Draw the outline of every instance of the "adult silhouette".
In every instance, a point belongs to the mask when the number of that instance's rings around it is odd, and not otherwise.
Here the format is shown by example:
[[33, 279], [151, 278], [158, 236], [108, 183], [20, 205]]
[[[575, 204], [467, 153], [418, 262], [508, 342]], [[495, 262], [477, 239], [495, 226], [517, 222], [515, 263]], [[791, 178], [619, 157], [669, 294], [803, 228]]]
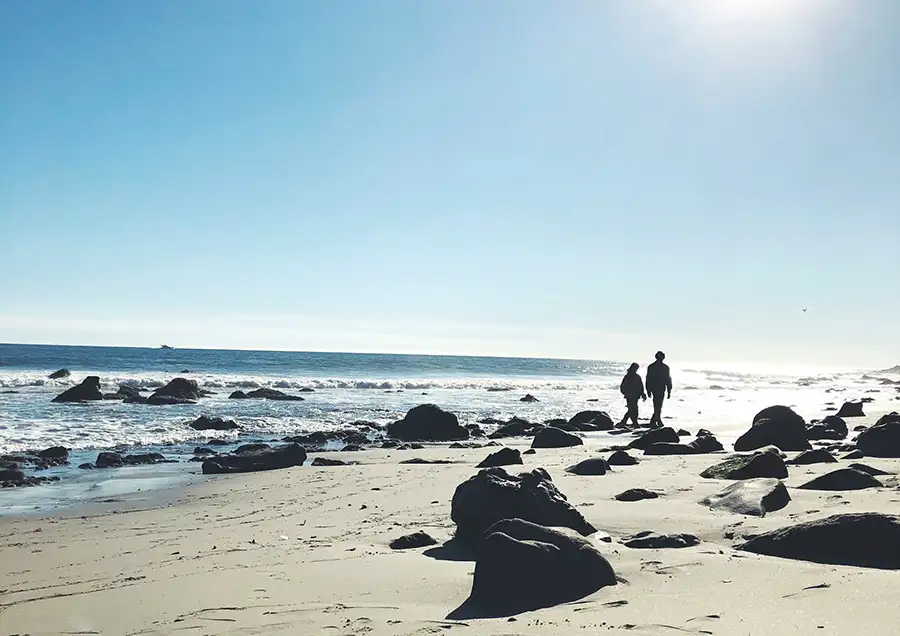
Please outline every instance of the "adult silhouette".
[[620, 390], [622, 394], [626, 399], [627, 411], [621, 422], [619, 423], [619, 427], [625, 427], [628, 419], [631, 419], [635, 427], [638, 426], [638, 399], [646, 400], [647, 396], [644, 389], [644, 385], [640, 376], [637, 372], [640, 368], [637, 363], [632, 363], [628, 369], [624, 377], [620, 386]]
[[662, 427], [661, 414], [663, 403], [666, 398], [671, 398], [672, 384], [671, 375], [669, 367], [664, 363], [665, 355], [662, 351], [658, 351], [655, 356], [656, 361], [648, 366], [646, 377], [646, 388], [647, 392], [652, 398], [654, 409], [650, 422], [651, 427]]

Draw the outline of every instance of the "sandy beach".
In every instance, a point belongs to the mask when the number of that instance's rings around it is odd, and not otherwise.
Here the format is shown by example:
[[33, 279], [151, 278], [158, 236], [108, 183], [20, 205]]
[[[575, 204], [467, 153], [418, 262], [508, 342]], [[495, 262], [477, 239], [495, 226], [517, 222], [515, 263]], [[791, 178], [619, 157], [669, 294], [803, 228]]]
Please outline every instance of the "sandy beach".
[[[835, 514], [853, 512], [900, 512], [897, 477], [884, 477], [885, 488], [840, 493], [800, 490], [795, 487], [839, 465], [790, 466], [790, 504], [761, 518], [712, 511], [697, 502], [731, 483], [701, 478], [698, 473], [721, 460], [723, 454], [641, 458], [639, 465], [615, 468], [604, 476], [577, 476], [563, 469], [587, 457], [608, 456], [598, 445], [538, 450], [508, 472], [544, 467], [572, 504], [600, 531], [591, 538], [612, 565], [621, 582], [573, 603], [499, 618], [446, 618], [468, 598], [474, 565], [471, 555], [440, 545], [454, 535], [449, 506], [456, 486], [477, 472], [475, 465], [496, 448], [456, 449], [439, 446], [416, 451], [379, 450], [322, 455], [359, 463], [343, 466], [296, 468], [213, 478], [146, 509], [121, 504], [45, 517], [11, 517], [0, 520], [2, 587], [0, 591], [0, 634], [351, 634], [394, 635], [447, 633], [530, 634], [635, 633], [644, 634], [893, 634], [900, 616], [896, 602], [897, 572], [827, 565], [755, 555], [733, 549], [745, 536]], [[692, 533], [702, 540], [698, 546], [679, 549], [630, 549], [620, 539], [643, 530]], [[421, 529], [441, 542], [430, 548], [395, 551], [387, 545], [392, 539]], [[636, 486], [660, 493], [656, 500], [616, 502], [615, 494]], [[900, 460], [865, 458], [868, 465], [895, 473]], [[412, 457], [453, 462], [448, 464], [399, 464]], [[508, 445], [525, 451], [530, 440], [506, 440]], [[874, 422], [873, 416], [853, 424]]]

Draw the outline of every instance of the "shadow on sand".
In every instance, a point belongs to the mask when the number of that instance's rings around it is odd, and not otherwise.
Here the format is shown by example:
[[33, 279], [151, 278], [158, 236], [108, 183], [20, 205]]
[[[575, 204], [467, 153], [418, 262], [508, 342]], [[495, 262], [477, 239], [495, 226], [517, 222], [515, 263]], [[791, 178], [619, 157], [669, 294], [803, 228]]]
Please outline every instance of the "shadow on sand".
[[428, 557], [438, 560], [463, 562], [468, 561], [473, 563], [476, 559], [476, 549], [456, 539], [450, 539], [441, 545], [424, 551], [423, 554]]

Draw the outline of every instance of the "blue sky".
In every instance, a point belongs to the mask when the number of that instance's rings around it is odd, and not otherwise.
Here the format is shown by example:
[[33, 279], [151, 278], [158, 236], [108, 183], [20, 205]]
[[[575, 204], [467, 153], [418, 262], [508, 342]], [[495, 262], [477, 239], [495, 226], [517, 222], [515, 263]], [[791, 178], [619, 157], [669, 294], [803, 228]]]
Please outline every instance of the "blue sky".
[[229, 1], [18, 1], [0, 5], [0, 341], [60, 343], [459, 353], [642, 359], [661, 346], [680, 359], [886, 366], [900, 361], [900, 247], [900, 4], [894, 0], [682, 0], [548, 2], [540, 0]]

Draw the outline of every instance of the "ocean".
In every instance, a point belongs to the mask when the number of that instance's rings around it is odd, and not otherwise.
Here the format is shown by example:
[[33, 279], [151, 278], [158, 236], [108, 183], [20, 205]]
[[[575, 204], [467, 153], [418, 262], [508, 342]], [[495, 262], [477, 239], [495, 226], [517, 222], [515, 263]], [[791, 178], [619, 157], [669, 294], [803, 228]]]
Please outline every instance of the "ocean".
[[[215, 433], [215, 437], [231, 440], [276, 439], [285, 435], [340, 428], [348, 423], [363, 420], [384, 424], [400, 419], [412, 406], [431, 402], [457, 414], [463, 425], [488, 418], [506, 420], [515, 415], [535, 422], [572, 415], [586, 409], [607, 411], [618, 421], [626, 409], [617, 387], [628, 363], [612, 361], [371, 354], [131, 348], [0, 344], [0, 454], [61, 445], [73, 451], [73, 465], [93, 460], [99, 450], [157, 451], [182, 460], [212, 435], [190, 429], [187, 424], [202, 414], [235, 419], [242, 427], [240, 433]], [[897, 391], [860, 369], [707, 368], [667, 360], [673, 369], [674, 392], [664, 411], [665, 422], [677, 428], [708, 428], [727, 444], [748, 428], [755, 412], [774, 403], [793, 406], [808, 419], [821, 417], [844, 401], [873, 398], [872, 410], [896, 408]], [[193, 379], [215, 394], [194, 405], [152, 406], [111, 401], [83, 404], [54, 404], [52, 398], [90, 374], [100, 376], [104, 392], [114, 392], [122, 384], [154, 389], [179, 376]], [[268, 386], [290, 393], [306, 389], [302, 403], [228, 399], [230, 392]], [[65, 479], [83, 478], [74, 467], [51, 469]], [[71, 377], [53, 381], [47, 376], [61, 367], [71, 370]], [[519, 399], [529, 392], [540, 401], [526, 404]], [[650, 415], [649, 405], [642, 405], [642, 419]], [[642, 373], [654, 353], [643, 359]]]

